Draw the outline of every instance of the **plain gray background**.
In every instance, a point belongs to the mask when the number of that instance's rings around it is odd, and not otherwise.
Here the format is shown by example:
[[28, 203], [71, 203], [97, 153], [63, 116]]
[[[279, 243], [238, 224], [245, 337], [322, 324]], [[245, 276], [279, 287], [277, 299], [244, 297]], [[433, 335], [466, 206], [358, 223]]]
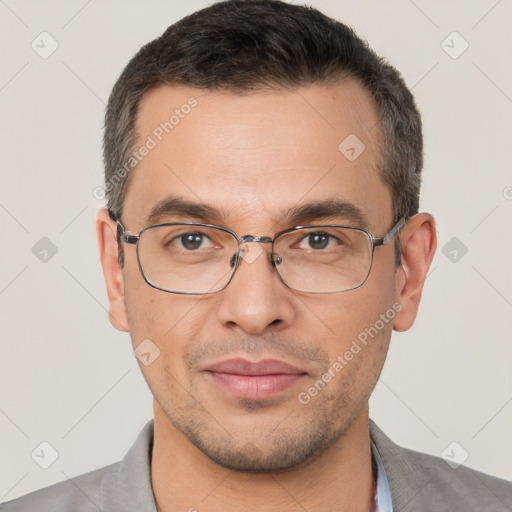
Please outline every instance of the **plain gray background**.
[[[142, 46], [184, 15], [208, 5], [204, 0], [174, 1], [53, 0], [48, 2], [0, 0], [0, 54], [1, 156], [0, 221], [1, 236], [0, 297], [2, 351], [0, 413], [1, 445], [0, 502], [121, 459], [146, 421], [152, 416], [151, 397], [133, 356], [129, 336], [118, 332], [108, 323], [106, 295], [94, 235], [95, 211], [104, 204], [93, 196], [93, 189], [102, 184], [101, 138], [104, 107], [113, 84], [130, 57]], [[512, 82], [510, 63], [512, 4], [509, 0], [456, 1], [394, 0], [385, 2], [313, 0], [311, 4], [353, 27], [381, 54], [400, 70], [415, 95], [423, 117], [426, 148], [422, 209], [434, 214], [438, 222], [439, 248], [425, 286], [422, 308], [413, 330], [394, 336], [386, 365], [371, 402], [371, 416], [393, 440], [408, 447], [457, 460], [468, 454], [464, 464], [512, 480], [512, 387], [511, 382], [512, 264], [511, 198]], [[55, 448], [59, 456], [48, 469], [42, 469], [30, 456], [44, 440]], [[55, 52], [43, 60], [39, 53], [50, 50], [53, 38], [59, 44]]]

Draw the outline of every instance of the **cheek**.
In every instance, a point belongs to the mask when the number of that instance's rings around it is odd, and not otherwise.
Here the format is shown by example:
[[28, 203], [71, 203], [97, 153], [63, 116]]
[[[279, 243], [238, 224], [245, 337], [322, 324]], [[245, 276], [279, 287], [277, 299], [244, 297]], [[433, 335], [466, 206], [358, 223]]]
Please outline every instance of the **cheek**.
[[355, 311], [353, 315], [347, 314], [343, 317], [344, 323], [340, 324], [338, 336], [334, 337], [329, 347], [329, 358], [331, 362], [330, 372], [340, 376], [334, 378], [335, 384], [331, 389], [331, 396], [329, 400], [345, 400], [351, 404], [350, 410], [357, 411], [368, 399], [373, 390], [382, 370], [387, 354], [392, 327], [392, 317], [396, 312], [390, 307], [381, 307], [380, 301], [371, 305], [367, 301], [361, 304], [361, 308]]
[[[392, 330], [393, 320], [396, 315], [397, 306], [395, 303], [394, 274], [388, 270], [378, 272], [375, 266], [367, 281], [359, 288], [339, 295], [336, 301], [332, 300], [316, 307], [317, 314], [329, 328], [329, 335], [325, 347], [329, 354], [329, 359], [333, 363], [341, 357], [344, 366], [345, 374], [351, 373], [350, 378], [356, 381], [360, 379], [370, 382], [377, 378], [383, 366], [389, 345]], [[362, 381], [360, 385], [364, 388]]]
[[179, 330], [186, 322], [181, 321], [187, 316], [188, 312], [193, 306], [187, 299], [179, 295], [168, 293], [154, 288], [145, 281], [139, 270], [136, 260], [126, 262], [124, 273], [126, 309], [130, 326], [130, 332], [134, 347], [144, 339], [148, 338], [155, 341], [159, 346], [165, 337], [172, 336], [173, 331]]
[[144, 339], [148, 338], [152, 340], [158, 337], [158, 331], [155, 329], [158, 316], [158, 302], [155, 297], [155, 290], [145, 283], [141, 277], [127, 273], [125, 279], [125, 299], [126, 309], [130, 326], [130, 333], [134, 348]]
[[156, 373], [161, 374], [158, 379], [166, 379], [170, 376], [177, 378], [181, 383], [186, 377], [186, 370], [184, 363], [190, 345], [195, 340], [201, 339], [201, 329], [204, 329], [206, 319], [210, 317], [210, 308], [207, 301], [203, 298], [191, 297], [164, 292], [153, 288], [140, 278], [132, 281], [128, 280], [126, 288], [126, 306], [130, 327], [130, 333], [133, 346], [135, 350], [139, 344], [148, 340], [155, 345], [159, 356], [152, 368], [141, 366], [142, 372], [150, 372], [146, 377], [153, 379], [157, 378]]
[[[174, 400], [181, 396], [183, 389], [189, 389], [190, 385], [189, 378], [185, 364], [187, 344], [190, 340], [195, 338], [193, 331], [197, 322], [196, 318], [199, 308], [185, 299], [153, 289], [144, 283], [149, 290], [132, 290], [132, 294], [127, 296], [127, 307], [130, 323], [130, 334], [136, 357], [139, 361], [139, 366], [146, 381], [156, 400], [163, 406], [165, 401], [170, 397]], [[151, 357], [139, 357], [138, 353], [149, 353]]]
[[383, 327], [379, 321], [381, 316], [387, 312], [392, 306], [392, 293], [385, 297], [381, 294], [362, 293], [362, 289], [347, 292], [352, 297], [345, 296], [346, 300], [333, 302], [321, 307], [311, 308], [321, 322], [323, 322], [328, 328], [329, 338], [332, 340], [339, 340], [339, 345], [340, 349], [344, 348], [347, 342], [360, 338], [364, 339], [364, 332], [371, 328], [378, 322], [377, 326], [379, 331], [383, 330], [388, 325], [387, 321]]

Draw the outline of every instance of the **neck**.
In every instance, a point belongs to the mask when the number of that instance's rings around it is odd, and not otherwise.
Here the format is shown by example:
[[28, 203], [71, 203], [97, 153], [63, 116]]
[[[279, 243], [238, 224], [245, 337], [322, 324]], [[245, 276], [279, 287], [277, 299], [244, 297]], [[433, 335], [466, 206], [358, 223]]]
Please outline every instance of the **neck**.
[[261, 512], [278, 510], [285, 512], [301, 509], [311, 512], [318, 510], [334, 510], [342, 512], [366, 512], [374, 510], [374, 494], [367, 406], [359, 414], [341, 437], [327, 450], [309, 464], [289, 471], [275, 474], [249, 474], [239, 473], [223, 468], [209, 459], [172, 426], [160, 407], [154, 402], [154, 439], [151, 468], [153, 490], [159, 512], [167, 512], [195, 510], [207, 510], [212, 512], [244, 509], [248, 512], [255, 511]]

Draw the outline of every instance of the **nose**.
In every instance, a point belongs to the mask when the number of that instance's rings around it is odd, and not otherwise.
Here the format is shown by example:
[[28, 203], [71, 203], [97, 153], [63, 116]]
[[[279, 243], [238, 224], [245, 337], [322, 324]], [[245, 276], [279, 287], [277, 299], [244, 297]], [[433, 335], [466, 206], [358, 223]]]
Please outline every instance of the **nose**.
[[249, 243], [243, 242], [240, 247], [238, 267], [229, 285], [219, 293], [220, 304], [218, 309], [219, 321], [225, 326], [231, 329], [239, 329], [247, 334], [261, 334], [268, 329], [280, 329], [291, 324], [296, 316], [296, 312], [293, 303], [293, 291], [286, 287], [281, 280], [269, 256], [269, 246], [265, 243], [254, 243], [252, 239]]

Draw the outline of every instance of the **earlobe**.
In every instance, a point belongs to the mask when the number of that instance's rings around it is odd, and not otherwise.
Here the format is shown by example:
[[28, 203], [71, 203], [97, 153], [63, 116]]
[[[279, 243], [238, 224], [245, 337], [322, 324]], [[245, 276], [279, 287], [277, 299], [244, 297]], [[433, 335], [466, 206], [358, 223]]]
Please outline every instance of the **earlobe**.
[[435, 221], [431, 214], [421, 213], [410, 218], [403, 229], [400, 237], [402, 248], [402, 263], [397, 271], [396, 280], [397, 299], [403, 307], [397, 315], [392, 328], [397, 331], [404, 331], [409, 329], [414, 323], [419, 306], [424, 283], [428, 273], [437, 245]]
[[124, 282], [123, 273], [118, 261], [118, 246], [116, 236], [116, 224], [109, 216], [107, 209], [100, 209], [97, 214], [96, 219], [96, 233], [101, 262], [106, 286], [109, 303], [109, 317], [110, 321], [115, 328], [124, 332], [128, 332], [129, 330], [125, 304], [124, 289]]

